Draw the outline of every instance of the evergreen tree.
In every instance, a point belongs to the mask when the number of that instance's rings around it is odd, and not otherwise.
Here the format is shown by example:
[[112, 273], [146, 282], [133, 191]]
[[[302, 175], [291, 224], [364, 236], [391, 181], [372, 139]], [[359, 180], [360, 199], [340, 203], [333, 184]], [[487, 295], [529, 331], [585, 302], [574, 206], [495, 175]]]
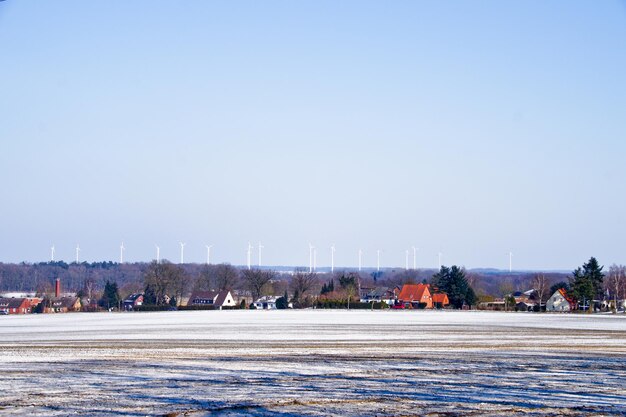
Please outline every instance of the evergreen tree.
[[[328, 293], [332, 293], [334, 290], [334, 283], [332, 279], [327, 283], [324, 283], [321, 290], [320, 294], [323, 295]], [[294, 297], [295, 299], [295, 294]]]
[[145, 289], [144, 294], [144, 299], [143, 304], [146, 305], [156, 305], [157, 303], [157, 299], [156, 294], [152, 286], [153, 285], [148, 284]]
[[351, 273], [346, 275], [342, 275], [339, 279], [339, 283], [342, 289], [346, 289], [350, 287], [357, 287], [357, 282], [356, 278], [354, 274]]
[[286, 290], [284, 294], [284, 295], [276, 300], [276, 308], [279, 309], [287, 309], [288, 307], [288, 295]]
[[473, 289], [468, 284], [468, 289], [466, 294], [466, 298], [465, 300], [466, 304], [470, 306], [475, 305], [477, 301], [477, 297]]
[[100, 306], [106, 308], [118, 307], [120, 300], [119, 292], [116, 281], [112, 283], [107, 280], [105, 286], [104, 290], [103, 295], [100, 301]]
[[455, 308], [461, 308], [465, 305], [473, 305], [476, 301], [476, 296], [473, 290], [468, 283], [465, 276], [465, 271], [457, 266], [455, 265], [451, 267], [442, 266], [439, 272], [432, 277], [431, 281], [431, 285], [441, 291], [447, 294], [451, 305]]
[[603, 286], [602, 286], [604, 275], [602, 272], [603, 266], [600, 266], [596, 258], [591, 257], [589, 261], [576, 269], [573, 273], [573, 278], [571, 281], [571, 294], [580, 302], [586, 303], [586, 300], [592, 300], [595, 298], [601, 298], [603, 293]]

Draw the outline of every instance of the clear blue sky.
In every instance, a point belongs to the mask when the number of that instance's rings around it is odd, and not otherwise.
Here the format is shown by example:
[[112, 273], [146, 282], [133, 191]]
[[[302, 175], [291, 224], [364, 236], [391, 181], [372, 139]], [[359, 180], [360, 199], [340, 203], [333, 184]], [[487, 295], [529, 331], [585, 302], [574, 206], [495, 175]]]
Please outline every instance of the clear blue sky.
[[178, 241], [187, 242], [185, 260], [203, 262], [206, 243], [213, 244], [212, 260], [245, 264], [247, 242], [264, 242], [263, 263], [308, 265], [309, 241], [318, 247], [318, 265], [330, 264], [329, 246], [335, 242], [337, 265], [356, 265], [358, 247], [364, 249], [364, 264], [376, 265], [375, 250], [383, 249], [382, 266], [404, 266], [404, 250], [419, 246], [418, 266], [435, 267], [437, 253], [442, 251], [444, 264], [508, 268], [508, 250], [514, 251], [514, 268], [571, 269], [595, 255], [602, 263], [625, 262], [626, 148], [626, 5], [617, 1], [184, 1], [64, 1], [6, 0], [0, 6], [0, 262], [48, 260], [50, 245], [56, 245], [57, 259], [73, 260], [75, 244], [80, 243], [82, 260], [117, 260], [121, 240], [125, 242], [128, 261], [154, 259], [156, 242], [165, 258], [179, 260]]

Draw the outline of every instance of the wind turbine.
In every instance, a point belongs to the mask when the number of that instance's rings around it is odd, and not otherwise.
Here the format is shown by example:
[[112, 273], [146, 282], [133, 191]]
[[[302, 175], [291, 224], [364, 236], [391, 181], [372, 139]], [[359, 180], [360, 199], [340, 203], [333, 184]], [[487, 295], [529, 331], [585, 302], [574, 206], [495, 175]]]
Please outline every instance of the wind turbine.
[[210, 263], [210, 250], [212, 247], [212, 245], [205, 245], [207, 249], [207, 265], [211, 264]]
[[439, 270], [441, 270], [442, 262], [442, 254], [440, 251], [438, 254], [438, 264]]
[[79, 261], [79, 253], [81, 250], [78, 244], [77, 243], [76, 250], [76, 262], [78, 265]]
[[409, 252], [408, 248], [405, 252], [405, 270], [408, 270], [409, 268]]
[[315, 247], [313, 249], [313, 271], [316, 271], [316, 267], [317, 263], [316, 258], [317, 260], [317, 251]]
[[511, 274], [512, 270], [512, 260], [513, 254], [511, 250], [509, 253], [509, 271]]
[[262, 249], [265, 247], [261, 245], [261, 242], [259, 242], [258, 249], [258, 265], [260, 269], [262, 262]]
[[180, 242], [181, 251], [180, 254], [180, 264], [184, 264], [184, 248], [186, 244], [187, 243]]
[[336, 249], [334, 244], [332, 244], [330, 248], [331, 250], [331, 273], [334, 273], [334, 256]]
[[160, 262], [160, 248], [159, 246], [155, 244], [156, 250], [156, 261], [158, 265]]
[[123, 264], [123, 254], [126, 248], [125, 247], [123, 242], [122, 241], [120, 248], [120, 264]]
[[420, 249], [414, 246], [412, 247], [413, 253], [413, 268], [414, 270], [418, 269], [416, 267], [417, 251]]
[[310, 242], [309, 244], [309, 272], [313, 272], [313, 253], [314, 247]]
[[377, 272], [381, 271], [380, 270], [380, 254], [381, 250], [379, 248], [377, 251]]
[[363, 252], [362, 249], [359, 249], [358, 252], [358, 270], [361, 271], [362, 267], [362, 256]]
[[247, 251], [247, 267], [249, 271], [251, 268], [251, 252], [253, 248], [253, 247], [249, 241]]
[[51, 248], [51, 262], [54, 262], [55, 248], [54, 244]]

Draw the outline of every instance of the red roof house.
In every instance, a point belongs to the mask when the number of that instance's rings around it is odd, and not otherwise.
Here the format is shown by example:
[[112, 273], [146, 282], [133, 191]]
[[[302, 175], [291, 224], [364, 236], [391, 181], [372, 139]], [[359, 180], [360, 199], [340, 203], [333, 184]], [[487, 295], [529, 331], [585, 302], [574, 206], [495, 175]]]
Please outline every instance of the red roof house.
[[433, 303], [435, 307], [442, 308], [447, 306], [450, 304], [449, 299], [446, 293], [436, 293], [432, 295], [432, 297]]
[[27, 298], [0, 298], [0, 311], [2, 311], [2, 314], [26, 314], [31, 312], [31, 300]]
[[404, 284], [401, 291], [397, 299], [408, 307], [417, 307], [421, 303], [425, 304], [425, 308], [433, 308], [433, 301], [430, 290], [428, 285], [419, 283], [421, 284]]

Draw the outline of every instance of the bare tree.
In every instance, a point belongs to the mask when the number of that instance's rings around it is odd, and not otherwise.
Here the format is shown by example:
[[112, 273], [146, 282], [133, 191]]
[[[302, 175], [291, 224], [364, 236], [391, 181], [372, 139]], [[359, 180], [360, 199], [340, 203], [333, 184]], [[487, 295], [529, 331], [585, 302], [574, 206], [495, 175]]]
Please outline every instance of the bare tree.
[[205, 265], [201, 270], [197, 276], [194, 283], [193, 290], [196, 291], [209, 291], [215, 288], [214, 286], [214, 282], [212, 278], [212, 273], [213, 265]]
[[318, 275], [314, 272], [306, 272], [302, 270], [297, 270], [292, 278], [291, 283], [291, 289], [294, 295], [294, 303], [299, 307], [303, 306], [307, 304], [307, 293], [312, 289], [318, 284]]
[[350, 303], [352, 299], [353, 298], [357, 295], [358, 291], [357, 286], [353, 284], [349, 284], [344, 287], [345, 294], [346, 293], [347, 301], [347, 305], [348, 311], [350, 308]]
[[186, 293], [188, 289], [189, 283], [188, 277], [184, 269], [177, 265], [171, 264], [167, 264], [168, 268], [166, 270], [166, 279], [168, 283], [168, 287], [169, 295], [174, 297], [176, 301], [176, 305], [180, 305], [182, 297]]
[[174, 297], [179, 305], [182, 296], [186, 292], [188, 283], [187, 275], [182, 268], [167, 261], [162, 261], [160, 264], [154, 261], [149, 264], [144, 273], [145, 292], [144, 299], [147, 304], [153, 303], [158, 305], [165, 304], [167, 297]]
[[237, 284], [239, 280], [239, 272], [236, 268], [229, 264], [220, 264], [215, 266], [214, 277], [215, 275], [215, 285], [218, 290], [230, 290], [234, 288]]
[[613, 264], [609, 269], [605, 283], [606, 288], [611, 296], [612, 296], [615, 304], [615, 308], [617, 309], [618, 298], [619, 299], [625, 298], [626, 292], [626, 266]]
[[254, 269], [251, 269], [242, 271], [242, 278], [244, 283], [246, 287], [251, 293], [254, 301], [260, 298], [264, 291], [264, 287], [274, 279], [276, 278], [276, 272], [268, 270]]
[[549, 282], [544, 273], [540, 273], [534, 275], [532, 282], [532, 286], [536, 293], [539, 300], [539, 310], [541, 311], [542, 304], [546, 299], [548, 295], [549, 289]]

